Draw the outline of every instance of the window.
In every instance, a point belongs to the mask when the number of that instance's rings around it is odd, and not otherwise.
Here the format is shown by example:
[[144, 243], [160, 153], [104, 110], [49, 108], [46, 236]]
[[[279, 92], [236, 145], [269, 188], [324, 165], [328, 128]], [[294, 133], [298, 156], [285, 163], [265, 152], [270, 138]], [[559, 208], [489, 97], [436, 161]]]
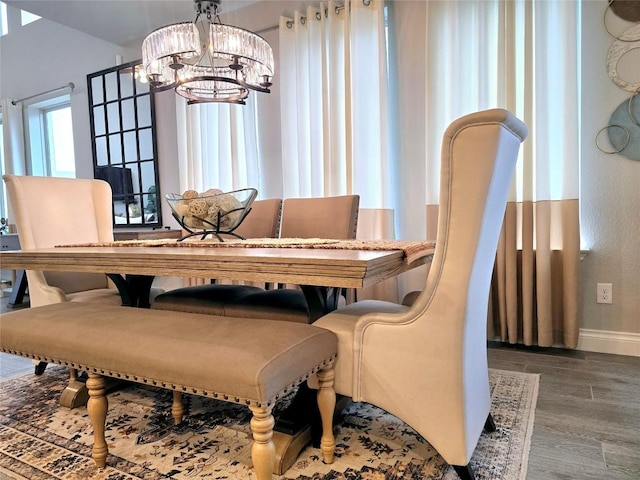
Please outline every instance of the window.
[[31, 13], [24, 10], [21, 10], [21, 25], [24, 26], [37, 20], [41, 18], [40, 16]]
[[33, 104], [26, 107], [26, 116], [25, 121], [27, 129], [28, 147], [30, 162], [30, 174], [35, 175], [75, 178], [75, 159], [73, 141], [73, 132], [71, 110], [69, 95], [64, 96]]
[[45, 149], [46, 165], [49, 167], [48, 176], [75, 178], [75, 161], [72, 130], [71, 108], [69, 104], [64, 105], [42, 110], [43, 124], [43, 130], [45, 133]]
[[6, 5], [4, 2], [0, 2], [0, 36], [4, 36], [8, 33], [8, 29], [7, 12]]
[[[12, 14], [12, 20], [13, 21], [9, 22], [8, 17], [7, 6], [4, 2], [0, 2], [0, 36], [3, 36], [9, 33], [9, 24], [11, 23], [12, 30], [16, 26], [17, 18], [14, 19]], [[20, 10], [20, 25], [24, 26], [35, 21], [40, 19], [42, 17], [39, 16], [24, 10]]]

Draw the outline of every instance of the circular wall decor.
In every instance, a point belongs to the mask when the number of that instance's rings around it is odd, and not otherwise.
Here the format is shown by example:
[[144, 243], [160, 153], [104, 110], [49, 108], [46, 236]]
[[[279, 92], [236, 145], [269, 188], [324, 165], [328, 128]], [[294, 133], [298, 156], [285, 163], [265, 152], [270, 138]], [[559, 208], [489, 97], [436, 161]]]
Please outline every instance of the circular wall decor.
[[610, 0], [604, 12], [603, 20], [603, 24], [606, 31], [610, 36], [617, 40], [628, 42], [631, 41], [640, 40], [640, 37], [627, 38], [623, 39], [619, 36], [611, 31], [608, 25], [607, 18], [611, 16], [607, 14], [610, 10], [619, 18], [627, 22], [634, 23], [640, 21], [640, 0]]
[[617, 153], [631, 160], [640, 161], [640, 127], [635, 123], [635, 119], [640, 117], [640, 95], [634, 95], [630, 99], [623, 102], [618, 106], [611, 116], [608, 126], [605, 128], [607, 132], [609, 141], [616, 151], [608, 151], [604, 153]]
[[[595, 138], [596, 146], [600, 151], [606, 154], [614, 154], [622, 152], [629, 144], [630, 140], [630, 134], [627, 128], [621, 125], [615, 124], [609, 124], [598, 131]], [[613, 149], [609, 150], [606, 149], [601, 146], [599, 139], [601, 135], [604, 131], [607, 131], [610, 144], [612, 145]]]
[[610, 0], [609, 4], [609, 8], [620, 18], [627, 21], [632, 22], [640, 22], [640, 0]]
[[[632, 50], [640, 48], [640, 23], [630, 28], [623, 33], [620, 38], [613, 43], [609, 50], [607, 58], [607, 70], [610, 77], [614, 83], [624, 90], [631, 92], [635, 92], [640, 86], [640, 80], [633, 82], [629, 82], [619, 77], [617, 70], [618, 62], [622, 56]], [[635, 39], [632, 42], [628, 39]]]
[[633, 123], [639, 127], [640, 127], [640, 115], [637, 114], [640, 112], [640, 86], [629, 98], [628, 105], [627, 109], [630, 117]]

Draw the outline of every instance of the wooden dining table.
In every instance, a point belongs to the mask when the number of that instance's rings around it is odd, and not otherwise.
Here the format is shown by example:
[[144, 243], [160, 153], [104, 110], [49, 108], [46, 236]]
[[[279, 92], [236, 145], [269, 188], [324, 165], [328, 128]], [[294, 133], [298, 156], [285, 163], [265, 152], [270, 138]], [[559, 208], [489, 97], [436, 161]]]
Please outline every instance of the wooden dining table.
[[[339, 293], [343, 288], [364, 288], [430, 262], [433, 254], [433, 245], [426, 242], [344, 241], [343, 243], [319, 240], [314, 244], [307, 240], [298, 242], [290, 241], [286, 245], [275, 241], [259, 243], [245, 241], [234, 245], [231, 241], [224, 246], [193, 242], [190, 246], [175, 241], [124, 241], [103, 244], [60, 246], [53, 248], [0, 252], [0, 264], [8, 269], [40, 270], [41, 271], [106, 273], [115, 282], [125, 306], [149, 307], [149, 292], [154, 278], [160, 276], [296, 284], [301, 286], [309, 305], [312, 320], [337, 308]], [[306, 403], [308, 399], [293, 402], [294, 406], [289, 414], [284, 413], [277, 421], [276, 431], [281, 432], [274, 437], [282, 472], [293, 463], [304, 446], [310, 441], [311, 433], [307, 422], [297, 412], [296, 403]], [[280, 457], [287, 457], [281, 462]]]
[[226, 242], [223, 249], [219, 242], [177, 242], [173, 240], [122, 241], [7, 252], [1, 252], [2, 268], [51, 271], [107, 273], [121, 293], [124, 305], [147, 307], [149, 302], [149, 290], [155, 277], [164, 276], [288, 284], [299, 284], [304, 292], [314, 319], [336, 308], [337, 292], [343, 288], [363, 288], [430, 262], [433, 252], [433, 244], [426, 242], [396, 241], [338, 241], [318, 239], [302, 239], [297, 244], [294, 238], [284, 243], [271, 238], [263, 241], [242, 241]]

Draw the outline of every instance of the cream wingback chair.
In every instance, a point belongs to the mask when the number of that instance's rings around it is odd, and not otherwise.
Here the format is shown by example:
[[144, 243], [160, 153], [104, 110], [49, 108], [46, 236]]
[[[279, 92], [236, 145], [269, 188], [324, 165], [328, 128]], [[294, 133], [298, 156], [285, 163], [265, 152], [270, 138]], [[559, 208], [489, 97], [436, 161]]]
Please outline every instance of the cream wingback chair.
[[[22, 250], [53, 247], [64, 244], [113, 241], [112, 191], [108, 183], [100, 180], [31, 176], [3, 175]], [[110, 283], [106, 274], [98, 273], [53, 272], [27, 271], [28, 290], [31, 307], [63, 302], [100, 302], [121, 305], [122, 301], [118, 290]], [[76, 406], [86, 403], [86, 391], [83, 384], [76, 381], [77, 373], [73, 368], [70, 373], [70, 383], [59, 401], [64, 406]], [[40, 363], [36, 368], [36, 374], [44, 371], [46, 363]]]
[[495, 109], [467, 115], [453, 122], [444, 134], [442, 149], [438, 232], [433, 262], [424, 288], [411, 307], [375, 300], [355, 302], [320, 318], [313, 324], [334, 331], [339, 339], [335, 386], [337, 393], [379, 406], [409, 424], [430, 443], [463, 479], [474, 479], [469, 463], [483, 429], [496, 429], [490, 414], [490, 394], [486, 347], [486, 324], [490, 281], [509, 188], [520, 145], [527, 135], [527, 127], [507, 110]]
[[[52, 247], [63, 244], [113, 241], [112, 193], [108, 183], [100, 180], [76, 179], [49, 177], [3, 175], [22, 250]], [[122, 304], [118, 290], [111, 286], [106, 274], [26, 271], [31, 307], [67, 301], [101, 301]]]
[[[263, 291], [264, 289], [255, 285], [223, 284], [210, 284], [190, 286], [171, 290], [155, 297], [152, 308], [164, 310], [220, 315], [224, 315], [224, 307], [227, 302], [246, 295]], [[244, 238], [276, 238], [279, 233], [282, 210], [282, 198], [254, 201], [250, 211], [244, 220], [234, 232]]]

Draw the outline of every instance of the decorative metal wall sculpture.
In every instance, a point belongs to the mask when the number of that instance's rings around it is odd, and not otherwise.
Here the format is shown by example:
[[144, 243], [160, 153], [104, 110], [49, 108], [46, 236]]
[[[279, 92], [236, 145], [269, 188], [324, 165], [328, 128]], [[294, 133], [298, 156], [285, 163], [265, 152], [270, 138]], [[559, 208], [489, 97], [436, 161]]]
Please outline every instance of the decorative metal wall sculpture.
[[[612, 81], [620, 88], [631, 93], [630, 98], [621, 103], [614, 111], [610, 117], [609, 124], [601, 129], [596, 135], [595, 142], [598, 149], [607, 154], [619, 154], [632, 160], [640, 160], [640, 79], [632, 81], [622, 78], [618, 70], [620, 59], [626, 54], [635, 49], [640, 49], [640, 1], [634, 0], [610, 0], [604, 15], [604, 28], [615, 40], [608, 51], [606, 66], [608, 73]], [[613, 34], [607, 23], [609, 10], [621, 19], [635, 24], [619, 35]], [[605, 130], [609, 142], [612, 148], [602, 147]]]

